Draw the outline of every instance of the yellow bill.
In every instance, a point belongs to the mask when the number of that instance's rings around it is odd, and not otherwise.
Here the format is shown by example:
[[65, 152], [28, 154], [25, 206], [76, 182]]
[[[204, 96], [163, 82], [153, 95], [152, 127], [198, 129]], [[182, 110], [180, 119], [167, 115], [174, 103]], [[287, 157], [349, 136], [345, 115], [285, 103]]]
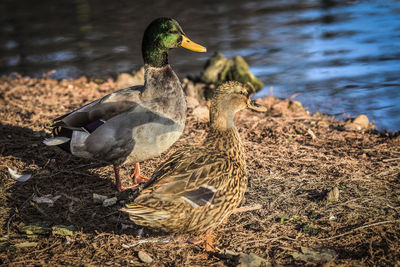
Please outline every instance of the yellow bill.
[[182, 35], [182, 41], [181, 46], [184, 48], [188, 49], [192, 51], [199, 52], [206, 52], [207, 50], [206, 48], [200, 45], [193, 42], [188, 38], [184, 35]]

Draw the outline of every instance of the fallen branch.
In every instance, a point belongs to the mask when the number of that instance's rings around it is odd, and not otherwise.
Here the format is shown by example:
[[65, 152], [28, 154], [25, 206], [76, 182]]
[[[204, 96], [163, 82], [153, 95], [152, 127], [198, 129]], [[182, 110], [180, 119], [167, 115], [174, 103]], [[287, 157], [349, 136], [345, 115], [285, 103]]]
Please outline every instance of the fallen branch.
[[262, 209], [262, 205], [260, 204], [256, 204], [254, 205], [246, 206], [238, 208], [235, 209], [234, 212], [235, 213], [245, 212], [250, 211]]
[[281, 236], [277, 237], [263, 239], [260, 239], [250, 240], [243, 243], [245, 244], [260, 243], [264, 245], [265, 243], [274, 241], [283, 239], [284, 240], [295, 241], [299, 241], [298, 239], [287, 237], [289, 236]]
[[122, 244], [122, 247], [127, 249], [130, 248], [134, 247], [141, 244], [148, 243], [169, 243], [169, 242], [174, 240], [175, 239], [171, 237], [167, 237], [165, 238], [150, 238], [138, 240], [133, 242], [129, 244]]
[[344, 233], [337, 235], [325, 238], [321, 238], [317, 240], [321, 241], [325, 241], [330, 240], [347, 235], [363, 229], [376, 226], [387, 224], [398, 223], [400, 222], [399, 220], [391, 220], [387, 221], [384, 221], [370, 224], [359, 227], [356, 228]]
[[385, 162], [388, 162], [393, 161], [400, 160], [400, 157], [396, 157], [398, 158], [392, 158], [384, 159], [381, 161]]

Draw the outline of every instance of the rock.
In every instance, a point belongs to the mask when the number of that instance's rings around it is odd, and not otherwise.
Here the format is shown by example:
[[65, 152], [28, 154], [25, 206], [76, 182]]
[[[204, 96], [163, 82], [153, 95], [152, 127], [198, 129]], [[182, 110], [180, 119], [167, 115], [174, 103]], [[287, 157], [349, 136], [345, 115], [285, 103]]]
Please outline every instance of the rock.
[[336, 187], [335, 187], [327, 193], [325, 198], [327, 202], [337, 202], [339, 199], [339, 189]]
[[360, 127], [364, 128], [368, 128], [369, 124], [369, 120], [367, 116], [363, 114], [362, 114], [358, 116], [353, 120], [353, 124], [359, 125]]
[[153, 261], [152, 257], [147, 254], [147, 253], [143, 251], [139, 251], [138, 254], [139, 259], [143, 262], [149, 264], [153, 262]]
[[14, 247], [19, 248], [25, 248], [32, 247], [36, 247], [38, 243], [36, 242], [23, 242], [21, 243], [15, 244]]
[[117, 197], [112, 197], [114, 198], [109, 198], [104, 200], [103, 203], [103, 207], [107, 207], [112, 206], [116, 204], [118, 200]]
[[209, 109], [205, 106], [199, 106], [195, 108], [192, 113], [194, 116], [203, 121], [205, 121], [209, 120]]
[[103, 195], [98, 195], [100, 194], [93, 193], [93, 202], [98, 204], [102, 204], [108, 197]]
[[207, 83], [217, 83], [219, 79], [219, 75], [225, 67], [227, 60], [223, 54], [219, 52], [216, 52], [206, 63], [204, 70], [201, 76], [201, 80]]
[[337, 217], [333, 215], [332, 214], [329, 218], [330, 221], [338, 219], [337, 218]]
[[291, 254], [293, 258], [297, 260], [301, 260], [307, 262], [315, 262], [313, 263], [327, 262], [331, 261], [336, 255], [336, 253], [334, 250], [328, 249], [323, 248], [319, 250], [313, 249], [311, 248], [301, 247], [301, 252], [294, 252]]
[[184, 78], [182, 83], [182, 87], [185, 94], [187, 96], [197, 99], [204, 99], [205, 95], [205, 92], [207, 88], [207, 86], [206, 84], [199, 81], [195, 82], [192, 81], [187, 78]]
[[52, 227], [52, 234], [55, 235], [59, 235], [68, 236], [73, 235], [75, 230], [76, 230], [74, 226], [70, 225], [71, 226], [60, 225], [56, 225]]
[[250, 93], [254, 93], [261, 90], [264, 86], [263, 83], [250, 72], [249, 67], [246, 61], [240, 56], [236, 56], [233, 61], [233, 65], [228, 73], [227, 77], [228, 79], [226, 80], [233, 80], [241, 82], [244, 84], [248, 83], [248, 82], [254, 86], [254, 90], [250, 90]]
[[198, 105], [199, 107], [199, 102], [196, 98], [189, 96], [186, 97], [187, 108], [189, 108], [193, 109], [197, 107]]
[[349, 130], [362, 130], [372, 128], [374, 128], [373, 125], [370, 126], [369, 120], [367, 116], [363, 114], [359, 115], [357, 117], [346, 122], [345, 128]]
[[254, 88], [249, 88], [251, 93], [257, 92], [263, 88], [263, 83], [250, 72], [249, 67], [247, 63], [241, 56], [237, 56], [233, 59], [226, 59], [222, 53], [217, 52], [208, 60], [204, 68], [203, 72], [201, 76], [201, 80], [207, 83], [219, 84], [224, 82], [233, 80], [241, 82], [245, 84], [249, 82]]
[[39, 197], [35, 195], [34, 197], [33, 195], [32, 201], [37, 203], [40, 204], [46, 204], [50, 207], [52, 207], [57, 200], [61, 197], [61, 195], [53, 196], [50, 194], [49, 194]]
[[273, 265], [269, 262], [253, 253], [248, 254], [242, 253], [240, 253], [239, 258], [239, 264], [236, 266], [241, 267], [254, 267], [263, 266], [268, 267]]

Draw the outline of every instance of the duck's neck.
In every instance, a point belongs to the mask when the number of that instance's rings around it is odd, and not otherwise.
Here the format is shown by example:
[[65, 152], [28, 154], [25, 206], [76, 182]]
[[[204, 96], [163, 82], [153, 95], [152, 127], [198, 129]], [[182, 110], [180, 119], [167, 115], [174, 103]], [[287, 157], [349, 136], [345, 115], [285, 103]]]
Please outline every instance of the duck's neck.
[[152, 66], [150, 67], [160, 68], [166, 66], [168, 63], [168, 51], [163, 49], [162, 49], [149, 41], [145, 38], [142, 43], [142, 52], [143, 58], [145, 65]]
[[217, 113], [213, 111], [213, 107], [211, 107], [210, 114], [210, 125], [212, 129], [214, 129], [222, 131], [227, 130], [232, 128], [236, 129], [234, 123], [234, 115], [236, 115], [232, 112], [219, 112]]
[[161, 114], [183, 125], [184, 125], [186, 117], [186, 103], [180, 80], [172, 69], [170, 65], [167, 65], [160, 68], [145, 65], [145, 78], [144, 76], [145, 83], [141, 95], [142, 105], [146, 106], [152, 111], [156, 113]]
[[218, 151], [223, 151], [229, 155], [233, 158], [236, 158], [241, 161], [242, 164], [245, 164], [244, 157], [244, 151], [239, 134], [235, 126], [224, 130], [216, 128], [213, 128], [211, 125], [210, 131], [206, 139], [205, 144], [207, 147], [211, 147]]
[[[235, 128], [234, 119], [236, 111], [229, 108], [218, 105], [218, 102], [212, 102], [210, 108], [210, 131], [206, 142], [210, 142], [209, 146], [213, 146], [217, 149], [228, 151], [234, 154], [239, 153], [242, 160], [243, 158], [243, 149], [239, 134], [236, 127]], [[210, 143], [216, 143], [214, 145]]]
[[210, 125], [212, 129], [225, 130], [227, 130], [231, 128], [235, 128], [236, 130], [234, 123], [234, 118], [237, 110], [235, 110], [232, 106], [226, 105], [221, 104], [222, 101], [218, 101], [214, 99], [211, 103], [210, 110]]
[[[145, 68], [144, 79], [145, 82], [144, 87], [144, 91], [142, 92], [142, 96], [145, 101], [158, 98], [178, 97], [180, 98], [184, 97], [180, 81], [176, 74], [168, 64], [162, 67], [154, 67], [148, 64], [145, 64]], [[177, 96], [174, 94], [178, 94]]]

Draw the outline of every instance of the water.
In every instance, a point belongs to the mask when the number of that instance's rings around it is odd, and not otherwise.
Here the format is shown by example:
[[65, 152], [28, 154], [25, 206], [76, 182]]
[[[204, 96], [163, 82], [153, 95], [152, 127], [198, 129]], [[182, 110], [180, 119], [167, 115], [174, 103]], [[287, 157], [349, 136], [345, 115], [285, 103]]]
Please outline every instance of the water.
[[271, 85], [276, 96], [285, 97], [300, 93], [296, 98], [313, 112], [320, 111], [342, 118], [363, 113], [375, 122], [379, 129], [400, 130], [400, 1], [389, 0], [353, 1], [292, 1], [288, 0], [262, 1], [189, 1], [170, 0], [153, 3], [144, 0], [128, 1], [85, 0], [67, 1], [56, 1], [2, 0], [0, 6], [0, 75], [16, 72], [35, 77], [54, 69], [58, 71], [51, 77], [60, 78], [75, 78], [81, 76], [106, 76], [135, 69], [143, 64], [140, 51], [140, 45], [144, 29], [153, 18], [167, 16], [176, 18], [191, 39], [206, 46], [209, 52], [205, 54], [194, 53], [183, 49], [176, 49], [170, 53], [170, 62], [180, 77], [199, 73], [208, 58], [217, 50], [229, 57], [241, 55], [249, 62], [252, 71], [267, 85], [257, 96], [268, 94]]

